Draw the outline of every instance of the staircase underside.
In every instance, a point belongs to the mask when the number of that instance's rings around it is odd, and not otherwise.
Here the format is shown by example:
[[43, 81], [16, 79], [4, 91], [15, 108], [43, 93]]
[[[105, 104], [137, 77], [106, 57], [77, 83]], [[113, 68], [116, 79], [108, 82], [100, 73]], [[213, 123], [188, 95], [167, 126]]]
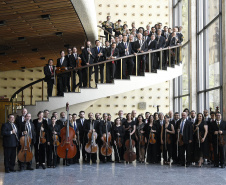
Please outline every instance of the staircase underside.
[[50, 97], [48, 101], [37, 101], [35, 105], [25, 106], [32, 115], [36, 115], [38, 111], [42, 110], [47, 109], [51, 111], [62, 108], [66, 106], [66, 102], [69, 102], [70, 105], [74, 105], [95, 100], [109, 96], [115, 95], [131, 91], [137, 89], [142, 88], [160, 83], [165, 82], [163, 81], [168, 81], [181, 75], [182, 75], [182, 64], [178, 65], [175, 65], [175, 67], [167, 67], [167, 70], [157, 70], [157, 73], [153, 73], [145, 72], [145, 76], [130, 76], [130, 79], [126, 80], [121, 80], [115, 79], [113, 84], [98, 84], [96, 88], [81, 88], [81, 92], [77, 93], [73, 92], [65, 93], [63, 97]]

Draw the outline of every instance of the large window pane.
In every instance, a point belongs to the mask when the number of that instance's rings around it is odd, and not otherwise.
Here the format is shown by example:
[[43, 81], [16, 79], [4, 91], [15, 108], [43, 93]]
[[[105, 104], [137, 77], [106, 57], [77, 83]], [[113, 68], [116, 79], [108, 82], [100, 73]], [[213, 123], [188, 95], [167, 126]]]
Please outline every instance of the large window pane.
[[186, 108], [190, 109], [189, 108], [189, 96], [184, 96], [186, 97], [182, 97], [182, 111]]
[[[185, 44], [188, 40], [188, 33], [189, 29], [188, 26], [189, 16], [188, 18], [189, 13], [188, 4], [188, 0], [182, 0], [182, 24], [183, 28], [182, 32], [184, 37], [184, 42]], [[178, 26], [180, 26], [179, 24]]]
[[203, 32], [198, 36], [199, 44], [199, 48], [197, 52], [198, 52], [198, 58], [199, 62], [198, 65], [199, 67], [198, 72], [199, 82], [198, 91], [200, 91], [204, 89], [204, 80], [203, 76], [204, 68], [204, 50], [203, 46], [204, 48], [203, 41]]
[[207, 24], [216, 17], [219, 13], [219, 0], [205, 0], [207, 9], [206, 16], [206, 24]]
[[189, 77], [190, 79], [188, 68], [189, 70], [189, 51], [188, 53], [189, 48], [189, 44], [187, 44], [182, 50], [182, 57], [183, 55], [182, 61], [183, 65], [182, 74], [182, 95], [188, 94], [189, 92]]
[[209, 91], [208, 93], [209, 99], [208, 98], [209, 102], [209, 107], [207, 107], [207, 108], [211, 107], [214, 111], [217, 106], [220, 107], [220, 89], [216, 89], [216, 90]]
[[204, 108], [204, 93], [200, 93], [199, 95], [199, 99], [198, 106], [199, 107], [198, 112], [203, 112]]
[[198, 16], [198, 26], [199, 30], [198, 28], [199, 31], [203, 29], [203, 0], [198, 0], [200, 1], [197, 1], [198, 9], [198, 13], [199, 11], [197, 18]]
[[207, 62], [208, 60], [207, 67], [207, 78], [208, 76], [207, 82], [210, 82], [208, 83], [207, 84], [207, 88], [212, 88], [220, 85], [220, 68], [219, 70], [220, 64], [220, 54], [219, 33], [219, 20], [217, 19], [214, 23], [209, 26], [207, 30], [207, 39], [208, 37], [207, 44], [207, 57], [208, 55]]

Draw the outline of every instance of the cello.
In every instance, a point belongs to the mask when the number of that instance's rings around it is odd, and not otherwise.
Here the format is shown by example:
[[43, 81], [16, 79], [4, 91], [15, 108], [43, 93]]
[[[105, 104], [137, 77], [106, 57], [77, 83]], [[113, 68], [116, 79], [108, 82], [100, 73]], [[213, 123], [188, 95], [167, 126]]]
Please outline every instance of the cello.
[[31, 151], [30, 145], [31, 143], [31, 139], [28, 135], [27, 126], [28, 123], [26, 121], [25, 127], [25, 131], [27, 132], [24, 136], [23, 135], [20, 139], [21, 150], [19, 151], [18, 156], [18, 160], [21, 162], [30, 162], [32, 160], [33, 156], [32, 152]]
[[60, 145], [57, 148], [57, 155], [61, 158], [65, 158], [66, 160], [72, 158], [76, 155], [77, 151], [76, 145], [73, 142], [73, 140], [75, 136], [75, 130], [69, 126], [69, 103], [66, 104], [67, 118], [67, 123], [65, 127], [61, 129], [60, 133], [61, 141]]
[[124, 160], [127, 162], [134, 162], [132, 161], [136, 160], [136, 154], [133, 150], [133, 149], [135, 145], [135, 141], [131, 139], [131, 129], [129, 129], [130, 134], [130, 138], [125, 142], [126, 150], [124, 154]]
[[90, 125], [91, 126], [92, 124], [92, 127], [89, 127], [93, 129], [89, 129], [93, 131], [92, 132], [88, 132], [87, 137], [88, 137], [88, 141], [85, 146], [85, 151], [88, 153], [97, 153], [97, 143], [96, 145], [97, 133], [93, 130], [94, 128], [94, 123], [92, 119]]
[[107, 128], [108, 122], [106, 122], [106, 134], [103, 134], [103, 144], [101, 148], [101, 154], [106, 157], [106, 156], [110, 156], [112, 153], [112, 146], [110, 144], [111, 140], [111, 136], [110, 132], [108, 135], [108, 130]]

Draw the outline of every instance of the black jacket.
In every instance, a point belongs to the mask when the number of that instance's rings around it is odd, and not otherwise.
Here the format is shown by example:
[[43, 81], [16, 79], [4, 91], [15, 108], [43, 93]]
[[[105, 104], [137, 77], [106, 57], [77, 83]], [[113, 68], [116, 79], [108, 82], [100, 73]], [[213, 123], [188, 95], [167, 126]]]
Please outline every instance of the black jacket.
[[[111, 56], [112, 52], [112, 48], [110, 47], [111, 48], [107, 48], [105, 54], [106, 59], [107, 58]], [[119, 51], [118, 48], [115, 48], [114, 52], [112, 56], [117, 57], [118, 59], [119, 55]]]
[[[183, 133], [183, 142], [186, 144], [190, 143], [189, 142], [189, 140], [193, 140], [193, 129], [192, 122], [191, 122], [188, 120], [186, 120], [184, 124]], [[180, 129], [180, 125], [182, 121], [182, 120], [181, 118], [178, 122], [177, 120], [175, 131], [176, 129], [176, 133], [177, 133], [177, 129]]]
[[73, 53], [69, 56], [69, 66], [70, 68], [74, 68], [77, 67], [78, 59], [79, 55], [77, 52], [76, 57], [76, 59]]
[[[30, 121], [32, 136], [32, 143], [35, 144], [36, 142], [36, 133], [34, 123], [33, 125], [32, 121]], [[25, 126], [26, 122], [25, 120], [21, 125], [20, 129], [19, 130], [19, 137], [22, 137], [24, 135], [22, 134], [25, 130]]]
[[155, 40], [157, 41], [157, 49], [164, 48], [166, 44], [165, 42], [165, 38], [161, 36], [158, 38], [158, 35]]
[[85, 63], [93, 64], [94, 62], [95, 56], [94, 49], [92, 48], [90, 48], [90, 50], [92, 54], [92, 55], [89, 56], [89, 54], [87, 50], [87, 48], [84, 48], [82, 51], [82, 58], [81, 56], [82, 60], [82, 65], [84, 66], [87, 64]]
[[[118, 46], [120, 57], [125, 56], [125, 52], [126, 46], [125, 48], [124, 42], [121, 42]], [[130, 55], [134, 53], [133, 48], [132, 50], [132, 46], [130, 42], [127, 42], [128, 54]]]
[[[46, 82], [50, 80], [51, 80], [52, 75], [51, 70], [50, 71], [49, 65], [45, 65], [47, 66], [44, 66], [44, 69], [45, 81]], [[51, 66], [53, 67], [53, 73], [55, 69], [55, 66]]]
[[[97, 47], [94, 47], [93, 50], [94, 50], [95, 58], [94, 63], [100, 62], [105, 60], [105, 48], [101, 47], [100, 46], [99, 53]], [[98, 54], [101, 53], [102, 53], [102, 56], [99, 57]]]
[[[16, 136], [15, 134], [11, 134], [11, 132], [13, 129], [10, 123], [11, 122], [7, 122], [3, 124], [1, 130], [1, 134], [3, 137], [3, 147], [16, 147], [18, 146], [18, 142], [17, 138], [18, 136], [19, 139], [18, 131], [18, 127], [17, 129], [17, 137]], [[15, 123], [14, 125], [16, 126]]]

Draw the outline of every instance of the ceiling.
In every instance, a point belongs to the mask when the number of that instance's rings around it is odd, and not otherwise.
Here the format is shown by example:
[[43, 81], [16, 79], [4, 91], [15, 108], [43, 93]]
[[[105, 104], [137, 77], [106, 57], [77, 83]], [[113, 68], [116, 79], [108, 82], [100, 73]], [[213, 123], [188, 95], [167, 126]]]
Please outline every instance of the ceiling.
[[[59, 58], [59, 54], [60, 50], [65, 50], [68, 46], [75, 46], [79, 49], [86, 39], [86, 34], [79, 18], [70, 0], [3, 0], [5, 1], [0, 0], [0, 71], [14, 70], [19, 69], [22, 67], [30, 68], [44, 66], [50, 58], [54, 59], [54, 64], [56, 64], [56, 59]], [[47, 14], [51, 15], [49, 19], [43, 19], [42, 16]], [[55, 34], [62, 31], [62, 35], [57, 35]]]

